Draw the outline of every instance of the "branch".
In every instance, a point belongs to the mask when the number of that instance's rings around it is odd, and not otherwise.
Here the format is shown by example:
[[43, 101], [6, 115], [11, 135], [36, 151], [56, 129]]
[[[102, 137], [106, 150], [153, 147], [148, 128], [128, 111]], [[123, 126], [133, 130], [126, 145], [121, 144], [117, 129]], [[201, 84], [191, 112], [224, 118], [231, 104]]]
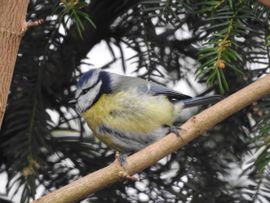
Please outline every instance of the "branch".
[[[261, 98], [265, 95], [270, 93], [270, 75], [266, 75], [266, 76], [235, 93], [211, 107], [192, 117], [185, 123], [181, 127], [181, 139], [171, 133], [160, 140], [140, 151], [127, 158], [127, 164], [125, 167], [129, 174], [135, 174], [151, 166], [164, 157], [177, 150], [185, 144], [189, 143], [189, 142], [231, 115], [236, 112], [244, 108], [253, 102]], [[34, 203], [69, 203], [76, 202], [120, 180], [119, 174], [122, 170], [118, 163], [114, 162], [108, 166], [79, 179], [33, 202]]]
[[13, 74], [15, 64], [18, 50], [20, 43], [22, 37], [25, 31], [30, 27], [36, 26], [43, 22], [42, 19], [34, 22], [28, 23], [25, 20], [28, 4], [29, 0], [19, 0], [21, 1], [13, 0], [9, 0], [7, 1], [0, 1], [0, 54], [1, 58], [0, 65], [0, 85], [1, 89], [0, 96], [0, 130], [3, 119], [7, 103], [8, 96], [9, 94], [9, 90]]
[[34, 27], [39, 26], [44, 23], [44, 19], [37, 19], [39, 20], [32, 21], [28, 21], [27, 23], [27, 27], [28, 29]]
[[258, 0], [258, 1], [267, 7], [270, 8], [270, 0]]

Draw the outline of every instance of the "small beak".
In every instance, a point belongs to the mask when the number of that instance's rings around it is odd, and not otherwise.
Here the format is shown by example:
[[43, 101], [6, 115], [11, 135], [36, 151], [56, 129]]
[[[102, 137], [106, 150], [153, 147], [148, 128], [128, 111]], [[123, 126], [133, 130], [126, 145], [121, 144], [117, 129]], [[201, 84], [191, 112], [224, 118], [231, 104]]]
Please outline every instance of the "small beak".
[[75, 107], [75, 105], [77, 102], [77, 100], [76, 99], [72, 99], [68, 101], [68, 105], [69, 103], [70, 105]]

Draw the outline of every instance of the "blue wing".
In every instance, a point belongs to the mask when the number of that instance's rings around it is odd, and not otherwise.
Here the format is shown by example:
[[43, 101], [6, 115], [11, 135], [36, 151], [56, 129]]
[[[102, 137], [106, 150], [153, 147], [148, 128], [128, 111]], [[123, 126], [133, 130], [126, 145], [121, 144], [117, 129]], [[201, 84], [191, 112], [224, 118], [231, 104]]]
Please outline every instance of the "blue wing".
[[166, 87], [153, 82], [147, 81], [140, 78], [124, 76], [116, 74], [110, 73], [110, 84], [112, 92], [116, 92], [130, 89], [135, 88], [140, 92], [155, 95], [164, 95], [170, 99], [181, 100], [190, 99], [191, 97], [187, 95], [185, 95], [172, 89]]
[[187, 99], [191, 99], [191, 97], [187, 95], [185, 95], [176, 91], [166, 87], [158, 84], [152, 83], [150, 87], [150, 91], [155, 95], [164, 95], [168, 97], [170, 99], [183, 100]]

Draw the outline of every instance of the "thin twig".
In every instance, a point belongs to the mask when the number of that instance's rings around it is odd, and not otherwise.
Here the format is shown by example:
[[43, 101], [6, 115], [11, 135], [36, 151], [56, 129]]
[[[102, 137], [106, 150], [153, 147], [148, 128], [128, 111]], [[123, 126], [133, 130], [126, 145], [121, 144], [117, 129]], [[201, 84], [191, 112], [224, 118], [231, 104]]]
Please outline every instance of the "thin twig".
[[27, 27], [28, 29], [34, 27], [39, 26], [44, 23], [44, 20], [42, 19], [37, 19], [39, 20], [32, 21], [28, 21], [27, 23]]

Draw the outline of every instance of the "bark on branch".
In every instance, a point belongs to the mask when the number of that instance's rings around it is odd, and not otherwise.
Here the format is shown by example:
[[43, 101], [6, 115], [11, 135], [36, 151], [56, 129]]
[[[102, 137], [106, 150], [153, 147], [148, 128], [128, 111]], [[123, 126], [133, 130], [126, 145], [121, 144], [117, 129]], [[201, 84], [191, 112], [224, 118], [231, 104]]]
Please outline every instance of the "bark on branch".
[[1, 89], [0, 94], [0, 130], [4, 115], [12, 77], [15, 63], [20, 42], [24, 32], [27, 28], [27, 24], [25, 21], [26, 13], [29, 0], [0, 0], [0, 57], [1, 55], [0, 64], [0, 85]]
[[[234, 113], [244, 108], [253, 102], [261, 98], [265, 95], [270, 93], [270, 75], [267, 75], [261, 79], [260, 79], [223, 100], [215, 105], [192, 117], [185, 123], [181, 127], [181, 136], [183, 140], [179, 138], [174, 134], [170, 134], [153, 144], [129, 157], [128, 156], [126, 170], [131, 174], [137, 173], [152, 165], [162, 158], [175, 151], [217, 124], [230, 116]], [[120, 180], [119, 173], [122, 170], [117, 163], [114, 162], [108, 166], [79, 179], [33, 202], [36, 203], [69, 203], [76, 202]]]
[[270, 0], [258, 0], [258, 1], [267, 7], [270, 8]]

